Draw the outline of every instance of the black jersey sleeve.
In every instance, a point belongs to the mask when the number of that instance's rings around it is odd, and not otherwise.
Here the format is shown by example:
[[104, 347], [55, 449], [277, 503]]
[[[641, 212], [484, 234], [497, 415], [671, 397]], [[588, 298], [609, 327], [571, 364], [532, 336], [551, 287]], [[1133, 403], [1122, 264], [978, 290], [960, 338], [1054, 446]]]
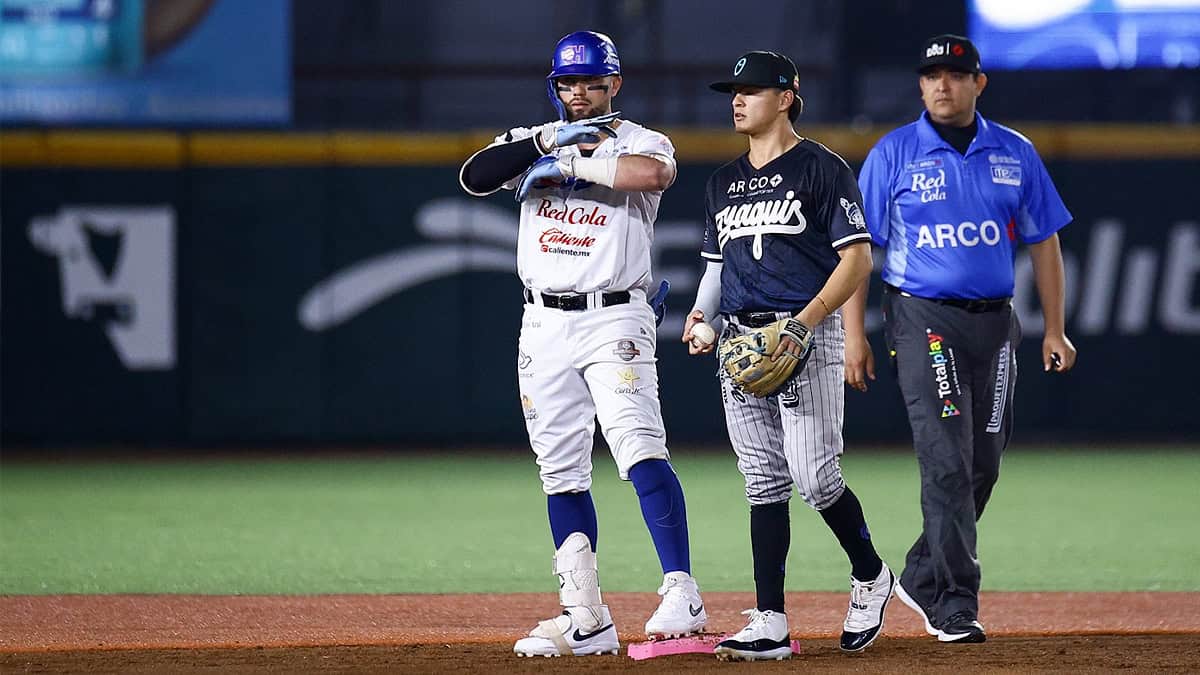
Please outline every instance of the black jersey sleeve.
[[862, 209], [862, 195], [856, 179], [852, 171], [841, 157], [834, 155], [825, 164], [826, 174], [822, 182], [828, 194], [822, 195], [822, 216], [827, 223], [831, 245], [835, 250], [857, 242], [870, 242], [871, 236], [867, 228]]

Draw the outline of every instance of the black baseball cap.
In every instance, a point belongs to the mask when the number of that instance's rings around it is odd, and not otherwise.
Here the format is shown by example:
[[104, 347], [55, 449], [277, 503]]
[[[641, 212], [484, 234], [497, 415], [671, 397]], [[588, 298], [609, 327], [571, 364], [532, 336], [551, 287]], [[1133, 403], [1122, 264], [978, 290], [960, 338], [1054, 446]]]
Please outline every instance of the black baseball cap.
[[922, 48], [917, 70], [920, 73], [931, 67], [942, 65], [964, 72], [975, 74], [979, 74], [981, 70], [980, 58], [977, 49], [969, 39], [958, 35], [950, 34], [944, 34], [927, 39]]
[[710, 84], [711, 89], [724, 93], [731, 93], [734, 87], [739, 85], [790, 90], [799, 95], [799, 77], [795, 64], [786, 56], [771, 51], [751, 51], [741, 56], [734, 64], [731, 79]]

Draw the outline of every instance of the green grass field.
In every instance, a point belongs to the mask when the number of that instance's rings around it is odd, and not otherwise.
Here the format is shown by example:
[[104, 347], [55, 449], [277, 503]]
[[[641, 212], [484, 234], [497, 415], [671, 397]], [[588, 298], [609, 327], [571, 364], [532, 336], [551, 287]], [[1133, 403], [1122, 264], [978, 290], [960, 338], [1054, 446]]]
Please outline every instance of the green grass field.
[[[6, 462], [0, 466], [0, 594], [122, 593], [276, 594], [509, 592], [549, 590], [551, 545], [542, 495], [531, 455], [491, 456], [450, 452], [434, 456], [44, 463]], [[979, 531], [985, 590], [1200, 590], [1200, 449], [1046, 450], [1023, 448], [1006, 454], [1000, 482]], [[688, 498], [694, 572], [705, 590], [752, 590], [747, 510], [732, 455], [676, 451], [675, 464]], [[844, 458], [845, 475], [863, 502], [879, 552], [897, 569], [920, 524], [916, 464], [908, 451], [858, 452]], [[602, 451], [596, 453], [595, 499], [599, 513], [601, 580], [607, 591], [648, 591], [656, 587], [661, 576], [631, 485], [618, 481], [611, 459]], [[788, 590], [843, 590], [847, 585], [848, 563], [818, 515], [794, 499]]]

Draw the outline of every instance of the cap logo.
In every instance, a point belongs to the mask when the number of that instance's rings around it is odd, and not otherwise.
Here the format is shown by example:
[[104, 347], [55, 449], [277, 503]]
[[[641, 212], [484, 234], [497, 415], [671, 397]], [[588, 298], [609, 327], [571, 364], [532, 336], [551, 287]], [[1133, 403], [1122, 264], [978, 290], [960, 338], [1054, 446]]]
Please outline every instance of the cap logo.
[[736, 76], [740, 75], [746, 64], [747, 60], [744, 56], [736, 63], [734, 69], [733, 74], [736, 78]]
[[[928, 58], [935, 56], [946, 54], [947, 49], [940, 44], [935, 43], [928, 47], [925, 53], [925, 57]], [[947, 47], [950, 45], [947, 42]]]
[[965, 50], [964, 50], [963, 46], [959, 44], [955, 44], [951, 49], [952, 54], [955, 56], [962, 56]]

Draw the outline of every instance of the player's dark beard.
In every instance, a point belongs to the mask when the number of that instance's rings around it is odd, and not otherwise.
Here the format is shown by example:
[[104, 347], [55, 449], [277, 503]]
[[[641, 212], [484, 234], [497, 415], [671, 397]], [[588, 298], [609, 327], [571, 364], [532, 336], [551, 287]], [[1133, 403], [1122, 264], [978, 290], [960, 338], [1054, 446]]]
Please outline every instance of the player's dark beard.
[[573, 122], [579, 119], [584, 119], [593, 117], [604, 114], [608, 112], [603, 106], [595, 105], [589, 107], [577, 113], [570, 105], [570, 100], [564, 104], [568, 122]]

